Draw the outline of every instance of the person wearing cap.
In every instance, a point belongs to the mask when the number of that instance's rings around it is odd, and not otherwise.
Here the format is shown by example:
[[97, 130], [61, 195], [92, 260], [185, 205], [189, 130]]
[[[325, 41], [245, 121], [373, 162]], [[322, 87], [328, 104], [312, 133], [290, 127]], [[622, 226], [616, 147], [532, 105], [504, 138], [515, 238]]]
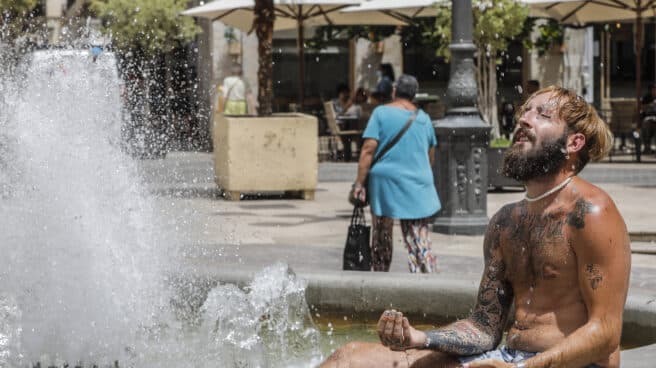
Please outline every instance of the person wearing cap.
[[[402, 237], [408, 253], [408, 263], [410, 272], [430, 273], [435, 271], [436, 260], [432, 251], [429, 226], [431, 217], [440, 210], [441, 206], [435, 187], [432, 169], [432, 161], [437, 140], [430, 117], [424, 112], [416, 107], [412, 102], [418, 89], [418, 84], [415, 77], [408, 75], [401, 75], [394, 85], [392, 93], [393, 101], [374, 109], [362, 137], [364, 141], [359, 160], [357, 177], [353, 187], [352, 197], [363, 202], [368, 191], [372, 217], [372, 271], [389, 271], [392, 259], [393, 247], [393, 238], [392, 234], [394, 219], [400, 219]], [[397, 142], [372, 166], [372, 161], [399, 133], [409, 121], [413, 122]], [[365, 178], [369, 178], [365, 189]]]
[[395, 74], [392, 65], [388, 63], [382, 63], [377, 71], [378, 82], [375, 89], [371, 93], [371, 97], [379, 104], [389, 103], [392, 98], [393, 85], [395, 80]]

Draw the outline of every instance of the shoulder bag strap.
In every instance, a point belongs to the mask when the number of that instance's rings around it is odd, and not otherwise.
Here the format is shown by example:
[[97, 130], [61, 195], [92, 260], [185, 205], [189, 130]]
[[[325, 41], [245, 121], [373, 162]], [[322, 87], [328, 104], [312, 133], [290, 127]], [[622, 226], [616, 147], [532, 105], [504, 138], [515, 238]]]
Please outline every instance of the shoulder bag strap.
[[384, 147], [374, 158], [371, 163], [370, 168], [374, 166], [374, 164], [388, 152], [402, 137], [409, 128], [415, 119], [417, 115], [418, 110], [415, 110], [407, 121], [404, 126], [391, 141], [387, 143]]
[[237, 83], [238, 82], [234, 82], [230, 87], [226, 93], [225, 96], [226, 101], [227, 101], [229, 96], [230, 96], [232, 91]]

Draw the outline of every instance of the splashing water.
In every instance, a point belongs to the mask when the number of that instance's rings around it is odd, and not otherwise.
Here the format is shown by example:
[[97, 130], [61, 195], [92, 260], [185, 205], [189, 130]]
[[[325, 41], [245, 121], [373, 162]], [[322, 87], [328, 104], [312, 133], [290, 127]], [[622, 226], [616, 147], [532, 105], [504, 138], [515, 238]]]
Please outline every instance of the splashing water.
[[121, 129], [119, 84], [114, 61], [108, 56], [91, 63], [87, 52], [69, 51], [38, 51], [27, 59], [17, 75], [12, 76], [15, 88], [5, 99], [9, 112], [2, 124], [5, 131], [3, 146], [9, 151], [0, 217], [0, 288], [14, 298], [21, 315], [21, 345], [28, 361], [44, 360], [77, 362], [81, 359], [102, 363], [122, 358], [126, 345], [134, 341], [137, 326], [148, 323], [163, 294], [158, 280], [162, 266], [149, 255], [153, 253], [157, 239], [151, 225], [149, 204], [142, 198], [140, 184], [135, 180], [136, 168], [120, 151], [118, 144]]
[[[309, 309], [304, 299], [306, 283], [296, 278], [286, 265], [275, 264], [258, 273], [248, 287], [242, 290], [231, 284], [216, 286], [208, 295], [200, 311], [200, 327], [194, 331], [186, 334], [187, 344], [172, 354], [168, 352], [158, 353], [158, 358], [169, 355], [167, 361], [178, 360], [176, 367], [210, 368], [219, 366], [236, 367], [315, 367], [322, 358], [318, 348], [320, 336], [311, 319]], [[179, 357], [187, 357], [187, 361], [179, 361]]]
[[190, 323], [191, 316], [176, 314], [171, 302], [175, 297], [166, 281], [175, 264], [161, 255], [175, 254], [174, 237], [157, 219], [152, 204], [139, 180], [137, 164], [121, 150], [121, 85], [113, 55], [105, 52], [94, 61], [86, 50], [35, 51], [11, 76], [0, 71], [0, 209], [0, 367], [21, 367], [38, 362], [63, 366], [65, 362], [86, 365], [112, 366], [118, 360], [121, 366], [154, 367], [215, 367], [219, 366], [266, 367], [310, 366], [318, 361], [318, 332], [313, 326], [303, 297], [305, 285], [280, 265], [264, 270], [245, 292], [232, 285], [220, 286], [211, 291], [201, 310], [198, 324]]

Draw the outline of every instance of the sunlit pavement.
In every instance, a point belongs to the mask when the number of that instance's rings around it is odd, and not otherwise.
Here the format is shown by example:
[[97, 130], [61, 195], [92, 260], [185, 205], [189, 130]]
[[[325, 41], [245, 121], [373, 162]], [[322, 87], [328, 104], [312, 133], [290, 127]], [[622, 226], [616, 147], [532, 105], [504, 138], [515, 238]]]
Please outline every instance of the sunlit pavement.
[[[205, 153], [188, 153], [174, 152], [167, 155], [165, 159], [141, 161], [142, 172], [149, 191], [155, 195], [155, 204], [163, 216], [184, 218], [184, 223], [179, 223], [182, 242], [187, 246], [192, 266], [206, 269], [234, 267], [257, 269], [278, 261], [285, 262], [298, 271], [317, 271], [328, 272], [341, 270], [343, 245], [352, 208], [346, 199], [357, 168], [356, 163], [320, 163], [319, 168], [319, 180], [315, 200], [309, 201], [284, 197], [276, 193], [248, 196], [240, 201], [223, 200], [213, 181], [212, 155]], [[615, 201], [626, 221], [629, 231], [635, 237], [632, 245], [634, 249], [631, 290], [656, 295], [656, 228], [656, 164], [619, 162], [590, 164], [581, 175], [607, 191]], [[434, 276], [447, 275], [451, 278], [478, 280], [482, 267], [482, 236], [453, 236], [433, 233], [433, 250], [437, 253], [439, 273]], [[521, 199], [523, 195], [521, 188], [509, 188], [503, 192], [488, 192], [488, 217], [498, 210], [503, 204]], [[395, 247], [391, 272], [408, 273], [398, 225], [395, 230]]]

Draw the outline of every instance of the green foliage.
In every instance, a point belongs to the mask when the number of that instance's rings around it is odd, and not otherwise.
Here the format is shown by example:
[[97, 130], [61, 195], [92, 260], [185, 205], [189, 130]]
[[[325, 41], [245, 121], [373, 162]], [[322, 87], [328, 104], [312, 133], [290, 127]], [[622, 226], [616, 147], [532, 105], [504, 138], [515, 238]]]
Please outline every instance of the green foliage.
[[508, 139], [501, 137], [493, 139], [490, 142], [490, 147], [493, 148], [505, 148], [510, 147], [511, 143], [512, 142]]
[[10, 42], [14, 38], [22, 33], [29, 26], [32, 19], [32, 14], [35, 10], [40, 0], [0, 0], [0, 39], [8, 39]]
[[2, 9], [3, 16], [5, 14], [21, 15], [24, 16], [31, 12], [36, 6], [39, 1], [37, 0], [0, 0], [0, 9]]
[[387, 37], [394, 34], [396, 30], [396, 26], [350, 26], [328, 25], [326, 26], [321, 26], [316, 28], [313, 37], [306, 41], [306, 43], [311, 49], [320, 50], [326, 48], [329, 44], [332, 41], [340, 39], [350, 39], [363, 38], [373, 42], [381, 41]]
[[309, 47], [318, 50], [325, 48], [331, 41], [341, 39], [355, 39], [362, 38], [374, 43], [381, 41], [394, 34], [399, 34], [401, 37], [401, 42], [416, 45], [430, 45], [435, 44], [433, 33], [433, 22], [428, 18], [416, 18], [413, 23], [403, 27], [391, 26], [336, 26], [332, 25], [317, 27], [314, 35], [307, 43]]
[[539, 35], [535, 41], [533, 41], [531, 46], [537, 50], [539, 56], [543, 56], [553, 45], [558, 45], [563, 43], [564, 33], [564, 26], [559, 23], [555, 20], [549, 19], [547, 23], [539, 25], [537, 29]]
[[91, 8], [102, 19], [105, 30], [111, 32], [114, 47], [125, 52], [131, 51], [146, 55], [156, 55], [169, 52], [181, 44], [190, 41], [200, 30], [191, 17], [178, 14], [187, 8], [188, 0], [91, 0]]
[[[510, 41], [522, 33], [528, 14], [528, 8], [514, 0], [473, 0], [474, 22], [475, 27], [473, 34], [474, 42], [481, 51], [488, 53], [507, 50]], [[437, 51], [439, 56], [449, 57], [449, 51], [448, 47], [451, 41], [451, 6], [439, 6], [433, 34], [440, 43]]]
[[236, 37], [235, 29], [232, 27], [226, 27], [224, 31], [224, 38], [229, 42], [233, 42], [237, 41], [237, 35]]

